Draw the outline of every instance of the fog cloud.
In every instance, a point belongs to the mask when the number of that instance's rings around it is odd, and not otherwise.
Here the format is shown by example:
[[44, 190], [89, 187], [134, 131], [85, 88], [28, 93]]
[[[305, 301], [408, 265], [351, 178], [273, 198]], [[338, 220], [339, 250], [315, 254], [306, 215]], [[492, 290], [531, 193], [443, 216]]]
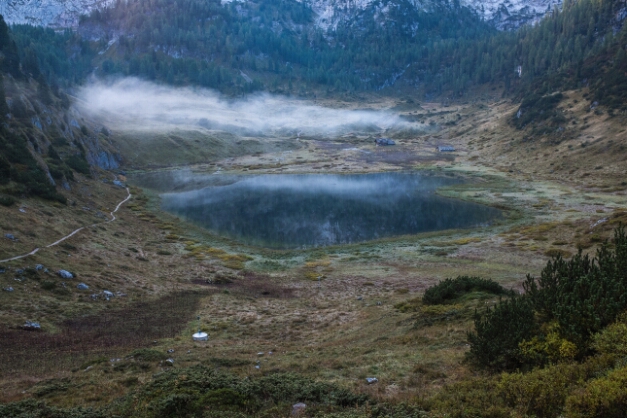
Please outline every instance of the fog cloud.
[[[281, 192], [291, 195], [324, 195], [338, 198], [350, 198], [354, 200], [378, 202], [384, 205], [396, 200], [419, 194], [431, 193], [439, 187], [459, 182], [458, 179], [397, 173], [385, 173], [362, 175], [335, 175], [331, 174], [313, 175], [296, 175], [222, 176], [221, 180], [211, 175], [195, 174], [188, 170], [177, 170], [160, 174], [158, 177], [160, 186], [169, 184], [172, 189], [177, 189], [176, 184], [196, 185], [195, 189], [160, 195], [169, 206], [186, 206], [192, 201], [201, 206], [229, 199], [234, 194], [249, 194], [253, 191], [268, 195]], [[163, 181], [164, 177], [171, 177], [171, 182]], [[148, 184], [149, 174], [142, 184]]]
[[402, 120], [397, 114], [387, 111], [350, 110], [328, 108], [304, 101], [266, 94], [256, 94], [242, 99], [228, 99], [213, 91], [205, 89], [179, 88], [164, 86], [132, 78], [128, 78], [109, 83], [97, 82], [87, 85], [78, 92], [79, 104], [83, 111], [112, 123], [119, 129], [146, 130], [160, 130], [178, 127], [200, 127], [213, 130], [221, 130], [243, 135], [267, 134], [272, 135], [298, 134], [309, 135], [336, 135], [353, 131], [381, 132], [390, 129], [421, 129], [420, 125]]

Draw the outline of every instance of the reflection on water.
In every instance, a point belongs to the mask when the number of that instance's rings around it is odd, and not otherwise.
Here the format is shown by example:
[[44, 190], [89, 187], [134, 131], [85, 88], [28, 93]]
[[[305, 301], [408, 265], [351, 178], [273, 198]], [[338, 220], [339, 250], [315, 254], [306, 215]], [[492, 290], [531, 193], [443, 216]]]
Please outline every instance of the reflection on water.
[[188, 219], [216, 233], [250, 244], [276, 248], [293, 248], [353, 243], [392, 236], [455, 228], [465, 228], [485, 225], [501, 214], [497, 209], [435, 195], [436, 188], [459, 182], [459, 179], [395, 173], [391, 174], [346, 175], [267, 175], [251, 177], [236, 177], [199, 190], [162, 194], [162, 204], [164, 209]]

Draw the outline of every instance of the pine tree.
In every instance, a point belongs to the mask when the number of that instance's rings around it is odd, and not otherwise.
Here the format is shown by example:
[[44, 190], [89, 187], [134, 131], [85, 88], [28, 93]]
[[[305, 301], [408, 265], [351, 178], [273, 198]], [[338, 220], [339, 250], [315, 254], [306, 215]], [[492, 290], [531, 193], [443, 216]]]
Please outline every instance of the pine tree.
[[9, 29], [1, 14], [0, 17], [0, 51], [5, 57], [0, 61], [0, 70], [5, 71], [17, 78], [21, 76], [20, 67], [20, 63], [17, 45], [11, 37], [9, 31]]
[[4, 86], [4, 81], [2, 76], [0, 74], [0, 121], [3, 121], [8, 113], [10, 113], [10, 109], [9, 108], [6, 100], [6, 96]]

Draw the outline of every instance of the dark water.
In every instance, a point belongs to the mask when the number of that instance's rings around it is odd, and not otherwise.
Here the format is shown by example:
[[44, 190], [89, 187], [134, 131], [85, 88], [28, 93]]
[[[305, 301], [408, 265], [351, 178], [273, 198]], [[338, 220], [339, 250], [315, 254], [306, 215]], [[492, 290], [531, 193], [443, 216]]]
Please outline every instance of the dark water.
[[435, 194], [436, 188], [461, 182], [451, 178], [395, 173], [391, 174], [346, 175], [273, 175], [230, 177], [227, 184], [205, 187], [201, 189], [161, 195], [164, 209], [196, 223], [220, 235], [227, 236], [249, 244], [275, 248], [294, 248], [354, 243], [386, 237], [446, 229], [484, 226], [500, 216], [500, 211], [489, 207], [442, 197]]

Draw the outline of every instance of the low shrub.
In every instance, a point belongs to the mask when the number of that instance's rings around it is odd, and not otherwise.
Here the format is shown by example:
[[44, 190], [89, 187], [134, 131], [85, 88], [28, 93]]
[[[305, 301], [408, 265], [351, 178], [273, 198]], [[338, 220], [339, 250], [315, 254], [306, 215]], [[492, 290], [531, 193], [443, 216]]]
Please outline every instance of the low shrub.
[[133, 351], [130, 355], [132, 357], [136, 360], [140, 361], [151, 362], [155, 362], [165, 360], [169, 357], [165, 353], [152, 349], [142, 348], [144, 349], [138, 349]]
[[41, 284], [41, 288], [44, 290], [52, 290], [56, 288], [56, 282], [52, 281], [43, 281]]
[[242, 359], [232, 358], [223, 358], [215, 357], [209, 359], [209, 363], [217, 367], [236, 367], [247, 366], [251, 364], [251, 361]]
[[26, 400], [24, 401], [7, 404], [0, 404], [0, 417], [23, 418], [102, 418], [110, 418], [111, 414], [104, 410], [100, 410], [89, 408], [75, 408], [63, 409], [46, 405], [43, 401]]
[[620, 316], [618, 321], [610, 325], [597, 334], [593, 335], [591, 347], [599, 353], [604, 354], [621, 357], [627, 357], [627, 313]]
[[548, 120], [550, 126], [556, 126], [565, 122], [565, 118], [557, 108], [557, 106], [563, 98], [563, 94], [559, 93], [555, 94], [543, 96], [533, 93], [523, 99], [518, 111], [512, 118], [512, 122], [516, 128], [521, 129], [530, 124], [538, 124]]
[[578, 348], [575, 344], [560, 336], [560, 328], [558, 322], [551, 322], [542, 326], [540, 336], [535, 336], [530, 340], [523, 341], [519, 344], [520, 354], [526, 364], [541, 365], [548, 363], [556, 363], [573, 360], [577, 354]]
[[563, 411], [566, 399], [577, 385], [579, 380], [583, 378], [584, 370], [576, 365], [559, 365], [540, 369], [527, 373], [506, 373], [502, 374], [497, 386], [497, 394], [505, 401], [506, 405], [515, 410], [519, 416], [558, 417]]
[[510, 295], [514, 294], [511, 290], [507, 290], [493, 280], [467, 276], [459, 276], [454, 279], [448, 278], [431, 287], [426, 290], [422, 300], [425, 305], [434, 305], [446, 303], [454, 300], [462, 296], [466, 293], [477, 291], [482, 291], [496, 295]]
[[9, 207], [16, 203], [16, 199], [10, 196], [6, 195], [0, 195], [0, 205], [7, 207]]
[[627, 409], [627, 373], [627, 367], [622, 367], [611, 372], [605, 376], [591, 381], [581, 390], [575, 392], [566, 399], [566, 416], [574, 418], [623, 418]]
[[170, 370], [160, 375], [142, 389], [135, 395], [141, 404], [147, 405], [149, 410], [154, 411], [155, 416], [185, 416], [201, 412], [207, 408], [214, 410], [221, 409], [252, 412], [278, 405], [299, 402], [327, 405], [331, 407], [350, 407], [364, 404], [368, 398], [366, 394], [355, 394], [348, 390], [328, 383], [320, 382], [299, 375], [286, 373], [269, 375], [254, 379], [250, 378], [241, 379], [234, 375], [217, 371], [202, 365], [197, 365], [189, 368]]

